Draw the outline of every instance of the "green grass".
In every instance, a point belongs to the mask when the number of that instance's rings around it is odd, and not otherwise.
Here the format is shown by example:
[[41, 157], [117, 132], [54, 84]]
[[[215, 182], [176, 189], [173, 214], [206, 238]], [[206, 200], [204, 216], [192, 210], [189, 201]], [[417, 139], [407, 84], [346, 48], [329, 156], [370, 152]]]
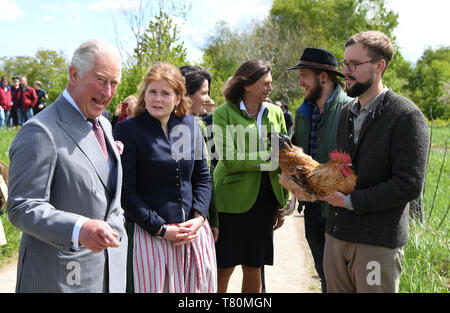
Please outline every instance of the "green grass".
[[[6, 212], [0, 217], [4, 228], [7, 240], [7, 245], [0, 246], [0, 267], [4, 264], [9, 262], [9, 260], [17, 255], [18, 249], [20, 244], [21, 232], [20, 230], [11, 225], [7, 216]], [[9, 147], [18, 131], [19, 130], [6, 128], [1, 130], [0, 131], [0, 160], [1, 160], [9, 165], [9, 158], [8, 154], [9, 150]]]
[[[441, 149], [445, 147], [446, 139], [449, 135], [449, 130], [448, 132], [449, 125], [446, 123], [437, 123], [433, 125], [433, 128], [431, 132], [432, 142], [433, 147], [440, 147]], [[450, 138], [447, 139], [450, 140]]]
[[[443, 165], [444, 160], [446, 137], [450, 137], [450, 132], [447, 126], [433, 126], [432, 148], [429, 158], [424, 199], [425, 219], [422, 223], [412, 219], [410, 223], [410, 237], [408, 243], [404, 246], [403, 270], [400, 282], [400, 292], [417, 293], [448, 293], [450, 284], [449, 272], [450, 258], [449, 215], [445, 216], [450, 203], [450, 151], [448, 151]], [[439, 174], [441, 179], [438, 184]]]
[[17, 129], [13, 129], [5, 128], [0, 130], [0, 160], [1, 160], [6, 163], [9, 164], [9, 157], [8, 153], [9, 151], [9, 147], [18, 131]]
[[449, 243], [448, 232], [441, 230], [437, 231], [430, 225], [426, 223], [422, 224], [415, 221], [411, 221], [410, 226], [410, 237], [408, 242], [404, 248], [403, 269], [400, 284], [400, 292], [415, 293], [449, 293]]

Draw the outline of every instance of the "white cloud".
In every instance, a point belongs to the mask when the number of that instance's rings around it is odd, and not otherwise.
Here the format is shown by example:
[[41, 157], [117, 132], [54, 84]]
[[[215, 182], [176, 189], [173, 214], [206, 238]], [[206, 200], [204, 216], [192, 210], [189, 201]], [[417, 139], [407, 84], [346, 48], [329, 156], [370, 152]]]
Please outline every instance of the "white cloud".
[[22, 11], [14, 0], [0, 0], [0, 9], [1, 7], [0, 14], [0, 21], [14, 21], [18, 19], [23, 13]]
[[448, 31], [450, 28], [450, 23], [448, 18], [449, 0], [428, 0], [424, 2], [421, 0], [411, 0], [407, 1], [401, 0], [390, 0], [387, 4], [388, 8], [399, 14], [398, 25], [394, 32], [402, 54], [408, 61], [415, 62], [420, 58], [427, 47], [437, 48], [442, 45], [450, 45], [450, 37]]
[[218, 21], [225, 21], [233, 28], [240, 27], [250, 22], [255, 19], [261, 20], [268, 16], [270, 10], [272, 5], [272, 0], [231, 0], [223, 1], [197, 0], [193, 2], [192, 11], [188, 15], [186, 24], [181, 29], [181, 36], [185, 43], [185, 45], [188, 49], [189, 59], [193, 60], [197, 60], [201, 59], [202, 53], [200, 49], [204, 47], [207, 37], [212, 34]]
[[135, 7], [139, 1], [125, 0], [101, 0], [88, 4], [86, 8], [91, 11], [120, 11], [124, 10], [127, 11]]
[[60, 5], [41, 4], [40, 4], [39, 3], [39, 7], [43, 10], [44, 10], [44, 13], [51, 12], [58, 12], [56, 13], [62, 12], [66, 10], [66, 6]]
[[78, 3], [80, 2], [72, 1], [67, 4], [67, 10], [66, 23], [69, 25], [79, 25], [81, 22], [81, 15], [82, 17], [81, 10], [81, 5]]
[[53, 16], [47, 15], [46, 16], [42, 16], [40, 19], [40, 21], [45, 22], [49, 22], [53, 20]]
[[252, 21], [254, 19], [260, 20], [268, 16], [273, 1], [261, 0], [229, 0], [218, 2], [209, 1], [203, 5], [209, 9], [202, 9], [203, 13], [207, 12], [208, 15], [202, 17], [201, 24], [209, 28], [213, 27], [220, 19], [230, 24], [231, 27], [236, 27]]

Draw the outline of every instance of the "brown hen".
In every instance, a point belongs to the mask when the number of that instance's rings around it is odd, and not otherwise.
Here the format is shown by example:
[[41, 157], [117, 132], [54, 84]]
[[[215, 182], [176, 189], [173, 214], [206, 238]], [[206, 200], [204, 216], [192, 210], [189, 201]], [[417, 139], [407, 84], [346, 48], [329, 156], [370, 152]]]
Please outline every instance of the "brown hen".
[[282, 171], [279, 180], [280, 184], [287, 189], [300, 201], [314, 202], [320, 197], [328, 195], [337, 191], [347, 194], [351, 193], [355, 188], [357, 176], [350, 167], [351, 165], [351, 158], [347, 153], [334, 151], [329, 153], [330, 161], [324, 164], [321, 164], [314, 160], [308, 155], [304, 153], [302, 149], [292, 144], [289, 138], [283, 134], [277, 134], [279, 141], [279, 165]]

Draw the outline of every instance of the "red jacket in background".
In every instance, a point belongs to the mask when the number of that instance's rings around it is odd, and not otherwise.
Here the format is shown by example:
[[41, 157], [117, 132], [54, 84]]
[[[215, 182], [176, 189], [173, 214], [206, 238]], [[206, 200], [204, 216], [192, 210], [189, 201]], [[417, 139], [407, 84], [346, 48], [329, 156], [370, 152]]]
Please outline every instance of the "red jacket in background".
[[1, 84], [0, 87], [0, 105], [4, 110], [9, 111], [10, 111], [12, 104], [11, 105], [12, 95], [12, 91], [10, 86], [8, 86], [6, 92], [5, 91], [3, 86]]
[[[27, 85], [27, 89], [23, 92], [22, 101], [22, 110], [24, 111], [29, 109], [30, 108], [34, 107], [34, 106], [37, 102], [37, 95], [35, 89]], [[19, 88], [14, 91], [12, 97], [15, 109], [16, 107], [17, 109], [19, 105], [20, 93], [20, 89], [22, 88]]]

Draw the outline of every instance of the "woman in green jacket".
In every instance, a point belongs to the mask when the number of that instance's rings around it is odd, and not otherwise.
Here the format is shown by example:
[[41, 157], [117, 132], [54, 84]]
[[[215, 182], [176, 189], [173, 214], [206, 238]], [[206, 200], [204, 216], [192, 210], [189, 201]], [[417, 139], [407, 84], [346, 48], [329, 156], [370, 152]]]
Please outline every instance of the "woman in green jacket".
[[268, 132], [278, 132], [287, 133], [282, 110], [278, 107], [265, 101], [272, 89], [271, 67], [267, 62], [256, 60], [243, 63], [225, 85], [223, 94], [227, 102], [216, 108], [213, 115], [214, 137], [217, 155], [219, 160], [214, 172], [215, 199], [219, 215], [219, 235], [216, 246], [218, 273], [218, 292], [226, 292], [229, 279], [236, 265], [242, 265], [243, 272], [242, 293], [261, 292], [261, 267], [265, 265], [273, 265], [273, 230], [281, 226], [284, 220], [278, 210], [286, 206], [288, 193], [278, 182], [279, 169], [275, 158], [270, 157], [267, 136]]

